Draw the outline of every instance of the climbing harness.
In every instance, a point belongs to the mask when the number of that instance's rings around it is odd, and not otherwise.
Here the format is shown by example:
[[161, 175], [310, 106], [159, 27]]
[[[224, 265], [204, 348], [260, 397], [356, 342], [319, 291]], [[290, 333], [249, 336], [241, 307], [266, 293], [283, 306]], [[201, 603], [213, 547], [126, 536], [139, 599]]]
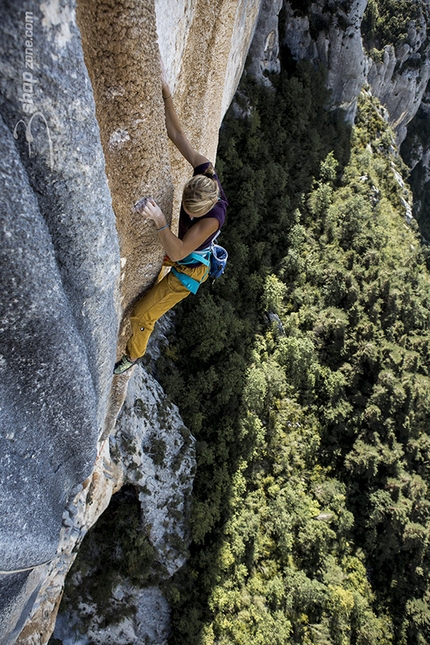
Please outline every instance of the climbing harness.
[[181, 266], [186, 266], [198, 263], [203, 264], [208, 267], [200, 281], [196, 280], [187, 274], [177, 270], [175, 267], [172, 267], [172, 272], [191, 293], [196, 294], [201, 284], [206, 278], [210, 270], [210, 259], [211, 249], [205, 249], [201, 251], [194, 251], [181, 260], [175, 263]]
[[181, 266], [186, 266], [198, 263], [206, 265], [207, 269], [200, 281], [196, 280], [187, 274], [177, 270], [175, 267], [172, 267], [172, 272], [191, 293], [196, 294], [200, 286], [208, 275], [214, 280], [219, 277], [224, 273], [228, 257], [228, 252], [221, 246], [214, 243], [220, 232], [220, 230], [212, 241], [211, 247], [198, 251], [194, 251], [181, 260], [175, 263]]

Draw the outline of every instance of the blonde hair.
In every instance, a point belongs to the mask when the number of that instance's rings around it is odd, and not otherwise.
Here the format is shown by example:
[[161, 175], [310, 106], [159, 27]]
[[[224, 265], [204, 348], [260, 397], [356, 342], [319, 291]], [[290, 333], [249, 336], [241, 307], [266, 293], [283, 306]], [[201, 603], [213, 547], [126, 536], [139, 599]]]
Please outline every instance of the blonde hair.
[[201, 216], [210, 211], [217, 202], [220, 196], [220, 192], [218, 182], [214, 178], [215, 172], [211, 163], [203, 175], [196, 175], [189, 180], [186, 184], [183, 191], [183, 205], [189, 213], [195, 216]]

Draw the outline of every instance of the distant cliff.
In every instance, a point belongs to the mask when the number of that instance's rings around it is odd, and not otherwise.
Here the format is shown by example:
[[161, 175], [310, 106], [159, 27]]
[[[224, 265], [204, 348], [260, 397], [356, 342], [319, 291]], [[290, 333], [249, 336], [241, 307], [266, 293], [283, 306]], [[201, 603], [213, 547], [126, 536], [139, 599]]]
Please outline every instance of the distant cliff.
[[[305, 3], [308, 7], [303, 11], [303, 3], [293, 0], [284, 3], [284, 31], [282, 40], [296, 60], [306, 58], [322, 64], [328, 69], [328, 85], [332, 91], [333, 104], [343, 107], [349, 118], [353, 120], [360, 90], [364, 84], [368, 84], [374, 96], [379, 98], [388, 111], [390, 124], [396, 129], [399, 143], [405, 138], [407, 126], [419, 109], [430, 75], [430, 42], [428, 32], [427, 7], [425, 2], [419, 2], [412, 8], [401, 7], [401, 17], [397, 20], [396, 3], [361, 0], [352, 0], [336, 3], [327, 0]], [[403, 31], [399, 28], [390, 32], [389, 27], [395, 22], [397, 26], [400, 20], [403, 25]]]

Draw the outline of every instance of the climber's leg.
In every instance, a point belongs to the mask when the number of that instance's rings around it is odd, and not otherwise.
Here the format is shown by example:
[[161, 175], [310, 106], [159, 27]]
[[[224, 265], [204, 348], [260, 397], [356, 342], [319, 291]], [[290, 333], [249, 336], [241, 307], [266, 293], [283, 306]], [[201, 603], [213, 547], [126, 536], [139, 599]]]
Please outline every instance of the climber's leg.
[[161, 316], [173, 307], [181, 300], [188, 296], [190, 292], [181, 283], [172, 273], [169, 273], [135, 304], [130, 319], [132, 331], [132, 335], [129, 340], [126, 347], [126, 354], [133, 360], [143, 356], [146, 350], [147, 344], [156, 322]]
[[[126, 354], [131, 360], [135, 360], [145, 354], [148, 341], [157, 320], [165, 313], [190, 294], [188, 290], [172, 272], [170, 272], [159, 282], [142, 298], [137, 302], [133, 309], [130, 319], [132, 330], [132, 335], [127, 344], [126, 349]], [[186, 270], [187, 274], [197, 280], [201, 280], [207, 271], [205, 265], [200, 265], [197, 267]]]

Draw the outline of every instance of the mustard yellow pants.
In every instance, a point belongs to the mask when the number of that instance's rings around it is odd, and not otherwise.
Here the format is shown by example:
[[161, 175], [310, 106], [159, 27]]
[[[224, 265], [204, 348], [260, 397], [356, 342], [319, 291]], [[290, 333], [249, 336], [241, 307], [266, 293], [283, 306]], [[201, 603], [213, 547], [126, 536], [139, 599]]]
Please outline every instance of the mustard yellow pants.
[[[188, 296], [190, 292], [173, 273], [169, 272], [165, 277], [151, 288], [134, 306], [130, 318], [132, 333], [126, 347], [126, 353], [130, 359], [135, 360], [145, 354], [148, 341], [157, 320], [165, 313], [171, 309], [179, 302]], [[204, 282], [207, 278], [208, 269], [204, 264], [192, 268], [179, 265], [167, 260], [163, 266], [173, 266], [180, 272], [185, 273], [198, 281]]]

